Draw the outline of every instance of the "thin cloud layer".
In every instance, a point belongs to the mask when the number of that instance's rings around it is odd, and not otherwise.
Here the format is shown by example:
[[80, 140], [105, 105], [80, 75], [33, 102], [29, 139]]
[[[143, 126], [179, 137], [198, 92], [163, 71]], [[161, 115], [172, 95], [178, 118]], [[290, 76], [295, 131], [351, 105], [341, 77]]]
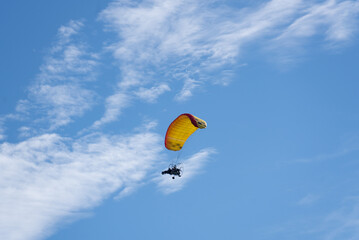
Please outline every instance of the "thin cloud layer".
[[147, 174], [153, 167], [155, 163], [161, 159], [160, 152], [162, 148], [160, 144], [160, 135], [149, 132], [125, 136], [110, 136], [99, 134], [90, 135], [74, 140], [62, 137], [56, 134], [46, 134], [15, 144], [4, 143], [0, 145], [0, 164], [2, 171], [0, 178], [0, 227], [0, 233], [1, 239], [17, 240], [24, 239], [42, 239], [51, 233], [56, 225], [67, 219], [82, 217], [83, 212], [99, 204], [112, 193], [121, 188], [128, 189], [136, 188], [139, 183], [145, 180]]
[[204, 166], [211, 156], [217, 152], [213, 149], [209, 148], [208, 149], [204, 149], [193, 155], [187, 159], [182, 162], [181, 167], [183, 167], [184, 174], [180, 177], [177, 177], [175, 181], [173, 180], [171, 176], [167, 175], [158, 176], [154, 180], [157, 184], [160, 190], [166, 194], [174, 193], [182, 189], [186, 183], [196, 176], [202, 172]]
[[321, 229], [315, 229], [323, 234], [323, 239], [327, 240], [344, 239], [348, 239], [353, 240], [359, 238], [359, 200], [358, 196], [354, 196], [356, 197], [347, 198], [340, 208], [334, 211], [325, 218], [321, 225]]
[[136, 93], [135, 91], [135, 95], [144, 100], [151, 103], [155, 102], [160, 95], [168, 91], [170, 91], [170, 87], [166, 84], [164, 83], [157, 86], [154, 86], [148, 89], [144, 88], [141, 87]]
[[3, 133], [5, 132], [2, 126], [1, 125], [1, 121], [0, 123], [0, 141], [5, 139], [6, 137], [7, 136]]
[[47, 114], [46, 119], [50, 124], [50, 130], [55, 129], [60, 126], [66, 125], [72, 121], [73, 117], [77, 116], [81, 116], [85, 111], [91, 108], [93, 101], [94, 93], [75, 84], [53, 85], [42, 84], [32, 89], [32, 93], [36, 98], [36, 102], [47, 109]]
[[118, 118], [121, 114], [123, 109], [126, 107], [128, 107], [131, 101], [131, 100], [130, 96], [124, 93], [120, 92], [119, 92], [115, 94], [108, 97], [107, 97], [106, 101], [105, 110], [104, 116], [100, 119], [94, 122], [93, 127], [97, 128], [107, 123], [112, 122], [118, 119]]
[[[323, 35], [327, 43], [338, 44], [351, 40], [357, 29], [357, 21], [359, 6], [357, 1], [337, 1], [331, 0], [318, 2], [299, 0], [290, 1], [282, 0], [274, 0], [263, 3], [256, 7], [244, 9], [229, 8], [222, 3], [215, 1], [190, 1], [186, 0], [172, 1], [145, 0], [140, 2], [117, 1], [110, 4], [100, 15], [100, 19], [105, 22], [108, 29], [118, 34], [118, 40], [107, 48], [113, 52], [113, 56], [117, 59], [122, 75], [119, 85], [122, 89], [134, 89], [138, 97], [147, 99], [152, 103], [159, 96], [157, 87], [159, 83], [166, 81], [169, 87], [174, 90], [174, 100], [183, 102], [189, 99], [197, 88], [207, 82], [214, 84], [229, 85], [228, 74], [230, 70], [244, 65], [239, 62], [245, 50], [245, 46], [256, 44], [264, 48], [281, 52], [285, 46], [291, 47], [300, 39], [307, 38], [317, 35]], [[183, 87], [179, 90], [171, 86], [178, 81], [183, 82]], [[146, 91], [144, 93], [144, 85], [149, 85]], [[258, 42], [267, 43], [269, 44], [258, 44]]]
[[311, 194], [309, 194], [299, 200], [297, 203], [297, 205], [305, 206], [306, 205], [310, 205], [317, 201], [320, 197], [317, 195]]
[[45, 62], [40, 68], [40, 72], [32, 85], [29, 89], [29, 95], [28, 99], [19, 100], [17, 108], [18, 113], [29, 115], [32, 111], [32, 121], [35, 117], [41, 124], [47, 123], [50, 131], [66, 125], [73, 121], [75, 117], [81, 116], [94, 105], [94, 101], [96, 93], [89, 88], [91, 82], [95, 80], [95, 69], [98, 64], [98, 56], [88, 51], [88, 47], [83, 43], [76, 40], [75, 36], [79, 34], [82, 27], [83, 23], [79, 21], [71, 21], [68, 25], [60, 27], [58, 31], [58, 39], [51, 49], [49, 55], [45, 58]]
[[[346, 239], [351, 240], [358, 239], [359, 235], [359, 200], [358, 196], [351, 196], [349, 197], [345, 197], [338, 205], [338, 206], [328, 211], [330, 213], [322, 213], [320, 210], [320, 215], [313, 214], [315, 217], [311, 219], [303, 218], [299, 216], [291, 221], [285, 222], [270, 231], [269, 235], [276, 234], [281, 234], [274, 237], [279, 238], [288, 238], [288, 236], [298, 235], [306, 239], [320, 239], [329, 240]], [[318, 196], [309, 195], [303, 199], [303, 202], [299, 205], [302, 207], [309, 207], [314, 202], [318, 201]]]
[[355, 1], [341, 1], [329, 0], [322, 3], [313, 5], [308, 7], [304, 15], [296, 19], [286, 29], [278, 38], [281, 42], [290, 42], [297, 41], [300, 39], [315, 36], [313, 35], [323, 34], [325, 39], [330, 42], [334, 43], [345, 41], [351, 39], [358, 29], [357, 28], [358, 21], [357, 16], [359, 12], [359, 2]]
[[187, 78], [184, 82], [183, 88], [181, 90], [175, 97], [176, 100], [179, 101], [185, 101], [190, 98], [193, 94], [194, 89], [200, 86], [200, 82], [193, 79]]

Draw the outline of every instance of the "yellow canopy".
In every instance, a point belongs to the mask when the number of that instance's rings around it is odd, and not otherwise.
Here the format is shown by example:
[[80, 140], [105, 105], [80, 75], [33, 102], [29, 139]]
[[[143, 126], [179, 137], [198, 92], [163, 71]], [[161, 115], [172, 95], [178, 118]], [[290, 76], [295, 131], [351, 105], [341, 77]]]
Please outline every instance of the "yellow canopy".
[[190, 114], [186, 113], [179, 116], [172, 122], [168, 128], [165, 139], [165, 147], [170, 150], [174, 151], [178, 151], [181, 150], [184, 144], [190, 135], [194, 133], [198, 128], [206, 128], [207, 126], [206, 122], [205, 121]]

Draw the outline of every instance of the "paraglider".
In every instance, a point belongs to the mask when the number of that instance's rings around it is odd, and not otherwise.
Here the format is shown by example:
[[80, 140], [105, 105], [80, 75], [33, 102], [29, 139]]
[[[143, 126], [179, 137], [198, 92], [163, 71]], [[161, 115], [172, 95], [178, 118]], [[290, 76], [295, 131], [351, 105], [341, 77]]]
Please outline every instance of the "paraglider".
[[172, 179], [175, 179], [175, 176], [181, 177], [182, 170], [179, 168], [178, 168], [176, 164], [172, 165], [172, 163], [167, 170], [163, 171], [162, 170], [162, 175], [166, 174], [173, 175]]
[[[167, 130], [165, 138], [165, 147], [169, 150], [174, 151], [178, 151], [182, 149], [187, 139], [198, 129], [203, 129], [207, 127], [207, 123], [203, 120], [199, 118], [194, 116], [191, 114], [185, 113], [177, 117], [170, 125]], [[173, 180], [175, 176], [181, 177], [182, 170], [176, 164], [172, 164], [168, 169], [162, 172], [162, 174], [168, 174], [173, 175]]]

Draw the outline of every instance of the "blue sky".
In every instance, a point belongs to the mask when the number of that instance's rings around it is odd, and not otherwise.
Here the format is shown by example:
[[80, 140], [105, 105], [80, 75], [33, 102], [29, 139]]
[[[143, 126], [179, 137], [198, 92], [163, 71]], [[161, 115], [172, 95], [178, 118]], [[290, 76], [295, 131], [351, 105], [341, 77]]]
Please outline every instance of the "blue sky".
[[[0, 69], [0, 238], [9, 240], [58, 239], [211, 239], [297, 240], [302, 239], [359, 239], [359, 113], [358, 23], [359, 1], [349, 0], [307, 1], [303, 0], [241, 1], [169, 1], [165, 0], [123, 1], [20, 1], [6, 1], [0, 11], [1, 46]], [[164, 148], [164, 137], [168, 126], [180, 113], [190, 113], [207, 121], [208, 128], [198, 131], [189, 138], [179, 156], [184, 168], [183, 176], [174, 180], [160, 174], [179, 155]]]

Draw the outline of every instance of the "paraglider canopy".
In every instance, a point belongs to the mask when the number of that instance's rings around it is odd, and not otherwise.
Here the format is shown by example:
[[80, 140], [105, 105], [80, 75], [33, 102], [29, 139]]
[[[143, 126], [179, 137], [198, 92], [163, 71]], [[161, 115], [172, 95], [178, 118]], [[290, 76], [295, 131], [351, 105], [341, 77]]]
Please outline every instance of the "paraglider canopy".
[[192, 114], [184, 113], [186, 114], [182, 114], [175, 119], [170, 125], [167, 130], [167, 131], [165, 139], [165, 147], [170, 150], [174, 151], [178, 151], [181, 150], [184, 144], [190, 135], [194, 133], [198, 128], [202, 129], [207, 127], [207, 123], [203, 120], [192, 115]]

